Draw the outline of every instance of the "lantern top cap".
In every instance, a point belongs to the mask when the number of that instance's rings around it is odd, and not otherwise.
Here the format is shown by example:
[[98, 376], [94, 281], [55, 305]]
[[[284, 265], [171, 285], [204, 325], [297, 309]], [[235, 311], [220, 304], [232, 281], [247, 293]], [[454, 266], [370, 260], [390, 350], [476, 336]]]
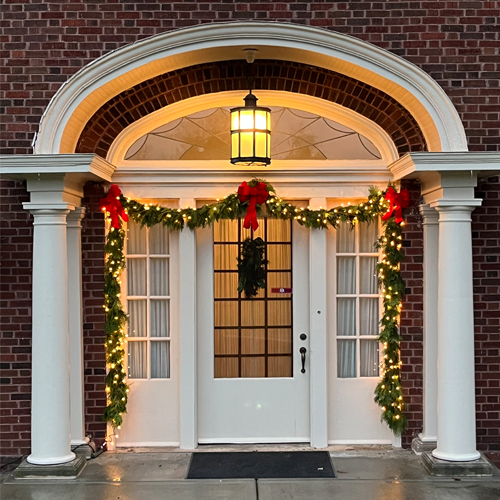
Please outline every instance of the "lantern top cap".
[[258, 99], [255, 95], [253, 95], [251, 90], [249, 90], [249, 94], [244, 98], [245, 106], [245, 107], [249, 107], [253, 108], [257, 107], [257, 103]]

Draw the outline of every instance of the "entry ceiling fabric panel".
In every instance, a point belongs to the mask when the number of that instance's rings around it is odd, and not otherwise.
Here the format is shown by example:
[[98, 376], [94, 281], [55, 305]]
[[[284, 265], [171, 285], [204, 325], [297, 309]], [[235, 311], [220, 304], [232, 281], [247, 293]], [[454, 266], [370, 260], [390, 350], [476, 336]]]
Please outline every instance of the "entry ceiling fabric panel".
[[[273, 159], [286, 160], [373, 160], [380, 159], [381, 155], [371, 141], [353, 130], [329, 119], [308, 112], [287, 108], [271, 107], [272, 127], [271, 154]], [[129, 149], [126, 155], [126, 160], [227, 160], [230, 156], [230, 117], [229, 108], [213, 108], [180, 118], [158, 128], [138, 139]]]

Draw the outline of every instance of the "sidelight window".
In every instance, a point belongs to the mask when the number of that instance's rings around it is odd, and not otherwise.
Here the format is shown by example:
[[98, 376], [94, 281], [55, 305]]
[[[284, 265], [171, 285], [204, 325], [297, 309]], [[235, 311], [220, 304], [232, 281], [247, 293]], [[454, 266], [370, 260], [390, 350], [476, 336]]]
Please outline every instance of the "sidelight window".
[[161, 379], [170, 378], [170, 269], [169, 232], [161, 223], [147, 229], [131, 221], [128, 224], [128, 236], [126, 246], [127, 272], [126, 271], [127, 311], [129, 315], [127, 352], [128, 366], [128, 377], [132, 379]]
[[336, 279], [337, 343], [337, 376], [341, 378], [374, 377], [379, 376], [379, 343], [375, 340], [379, 333], [380, 305], [377, 283], [377, 274], [376, 267], [378, 259], [378, 254], [374, 247], [374, 242], [378, 239], [378, 222], [357, 224], [352, 231], [348, 224], [341, 224], [336, 231]]

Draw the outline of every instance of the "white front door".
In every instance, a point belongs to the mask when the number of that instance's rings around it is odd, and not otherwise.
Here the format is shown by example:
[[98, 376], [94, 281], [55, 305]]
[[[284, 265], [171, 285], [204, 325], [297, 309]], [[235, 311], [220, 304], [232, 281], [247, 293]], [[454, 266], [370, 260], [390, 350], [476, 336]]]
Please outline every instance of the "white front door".
[[[259, 219], [259, 229], [252, 235], [266, 240], [267, 256], [267, 286], [254, 298], [246, 299], [238, 294], [237, 256], [242, 242], [251, 233], [243, 229], [241, 221], [223, 220], [213, 227], [197, 231], [197, 255], [198, 385], [198, 434], [200, 443], [241, 443], [306, 442], [310, 441], [309, 350], [309, 231], [289, 221]], [[301, 347], [306, 349], [303, 373]]]

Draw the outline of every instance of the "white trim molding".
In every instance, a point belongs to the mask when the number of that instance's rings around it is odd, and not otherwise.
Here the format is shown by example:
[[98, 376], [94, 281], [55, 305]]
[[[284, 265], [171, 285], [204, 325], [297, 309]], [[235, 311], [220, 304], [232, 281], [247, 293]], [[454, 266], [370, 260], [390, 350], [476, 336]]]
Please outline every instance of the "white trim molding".
[[467, 151], [467, 142], [462, 122], [451, 101], [440, 86], [425, 72], [411, 63], [391, 53], [359, 39], [327, 30], [288, 23], [266, 22], [229, 22], [197, 26], [164, 33], [130, 44], [97, 59], [83, 68], [62, 85], [49, 104], [41, 120], [39, 131], [34, 141], [35, 154], [74, 152], [81, 132], [92, 115], [107, 101], [121, 92], [141, 82], [166, 72], [197, 64], [235, 59], [244, 59], [243, 48], [250, 46], [258, 48], [258, 59], [275, 59], [305, 63], [341, 73], [378, 88], [394, 98], [410, 112], [419, 124], [431, 151]]

